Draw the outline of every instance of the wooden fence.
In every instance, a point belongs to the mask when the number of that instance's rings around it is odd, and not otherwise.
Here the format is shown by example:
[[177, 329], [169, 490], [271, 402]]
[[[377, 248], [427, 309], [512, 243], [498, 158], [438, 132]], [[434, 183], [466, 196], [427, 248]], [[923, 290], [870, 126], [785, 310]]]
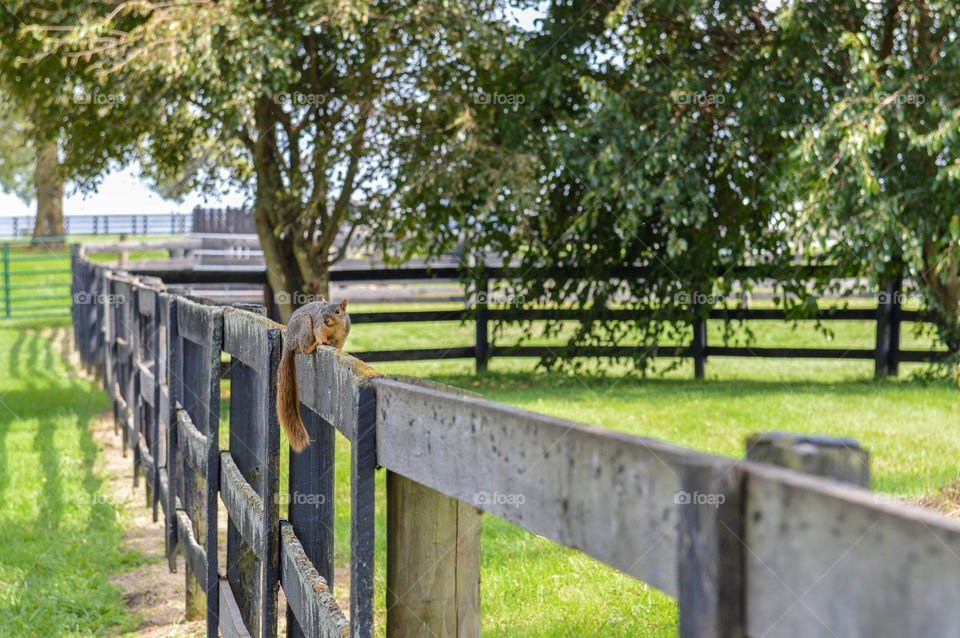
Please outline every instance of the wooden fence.
[[[903, 294], [900, 282], [891, 280], [876, 296], [876, 308], [849, 309], [829, 308], [803, 318], [824, 321], [871, 321], [876, 324], [874, 348], [809, 348], [712, 345], [708, 343], [706, 323], [703, 317], [691, 318], [693, 338], [689, 346], [661, 346], [646, 354], [658, 357], [688, 357], [693, 359], [696, 378], [704, 378], [706, 361], [711, 357], [801, 358], [874, 360], [876, 376], [896, 376], [901, 362], [938, 361], [952, 356], [948, 351], [904, 349], [900, 346], [902, 322], [929, 322], [923, 312], [901, 309]], [[475, 342], [473, 346], [464, 346], [373, 351], [356, 353], [362, 360], [370, 362], [473, 358], [478, 370], [485, 369], [491, 357], [523, 357], [568, 356], [572, 353], [563, 346], [521, 346], [492, 344], [490, 338], [490, 323], [508, 319], [578, 321], [583, 315], [575, 309], [549, 309], [513, 306], [509, 308], [490, 307], [491, 285], [498, 280], [510, 279], [510, 270], [500, 267], [481, 266], [470, 269], [477, 282], [478, 303], [468, 304], [465, 310], [423, 310], [362, 313], [350, 313], [353, 323], [429, 322], [465, 320], [475, 323]], [[432, 282], [462, 282], [461, 270], [454, 266], [404, 268], [339, 268], [331, 271], [331, 283], [336, 284], [368, 284]], [[169, 284], [252, 284], [266, 287], [265, 298], [271, 297], [264, 270], [224, 268], [183, 269], [158, 262], [147, 267], [143, 263], [137, 272], [159, 277]], [[791, 317], [782, 309], [714, 308], [705, 313], [706, 319], [740, 321], [788, 321]], [[624, 344], [617, 346], [590, 346], [574, 351], [578, 356], [601, 357], [632, 357], [640, 346]], [[636, 318], [636, 310], [622, 309], [607, 312], [609, 320], [630, 320]], [[620, 276], [643, 277], [643, 270], [625, 268]], [[390, 303], [391, 297], [385, 293], [383, 300]], [[740, 274], [749, 274], [748, 269], [740, 269]]]
[[[143, 475], [155, 517], [164, 517], [171, 570], [177, 550], [185, 557], [188, 615], [206, 615], [209, 636], [274, 636], [277, 630], [278, 586], [285, 591], [289, 636], [370, 636], [373, 630], [374, 476], [379, 466], [387, 472], [387, 635], [392, 636], [479, 636], [480, 521], [476, 506], [532, 532], [578, 550], [679, 599], [680, 636], [919, 636], [960, 634], [960, 522], [879, 497], [868, 490], [766, 464], [714, 456], [657, 441], [554, 418], [447, 391], [427, 383], [382, 377], [356, 358], [325, 347], [297, 359], [303, 414], [313, 443], [303, 454], [290, 454], [290, 481], [285, 491], [278, 483], [279, 431], [273, 404], [283, 327], [251, 311], [209, 304], [170, 292], [157, 280], [111, 271], [74, 254], [73, 289], [91, 302], [73, 306], [76, 345], [86, 368], [99, 372], [114, 403], [117, 426], [133, 453], [134, 475]], [[350, 621], [333, 598], [333, 428], [351, 441]], [[218, 441], [221, 374], [231, 379], [229, 441]], [[225, 566], [218, 563], [216, 516], [221, 502], [229, 517]], [[287, 495], [288, 519], [280, 520], [277, 503]], [[229, 354], [230, 365], [221, 366], [221, 353]]]

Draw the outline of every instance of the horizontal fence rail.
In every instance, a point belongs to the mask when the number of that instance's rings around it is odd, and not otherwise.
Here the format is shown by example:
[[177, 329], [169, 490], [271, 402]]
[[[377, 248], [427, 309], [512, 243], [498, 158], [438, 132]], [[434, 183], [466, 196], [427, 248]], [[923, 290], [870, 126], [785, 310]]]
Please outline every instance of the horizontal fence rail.
[[[192, 215], [188, 213], [150, 213], [146, 214], [72, 214], [63, 216], [64, 233], [71, 235], [150, 235], [179, 234], [190, 232]], [[35, 216], [31, 215], [22, 216], [0, 216], [0, 237], [29, 237], [34, 232]]]
[[[213, 304], [168, 291], [163, 282], [95, 265], [74, 251], [73, 294], [84, 293], [97, 302], [73, 305], [74, 337], [83, 365], [100, 375], [114, 405], [115, 422], [133, 456], [134, 480], [145, 479], [148, 505], [164, 521], [167, 557], [173, 570], [178, 552], [184, 556], [187, 616], [206, 619], [208, 636], [275, 636], [277, 629], [279, 587], [285, 592], [288, 636], [371, 636], [374, 625], [374, 478], [378, 467], [387, 471], [387, 635], [479, 636], [480, 509], [595, 558], [678, 598], [681, 637], [788, 636], [958, 635], [960, 627], [960, 521], [884, 499], [865, 488], [749, 460], [735, 460], [497, 404], [430, 381], [382, 377], [357, 358], [324, 346], [296, 360], [304, 421], [313, 442], [303, 454], [290, 454], [289, 485], [278, 485], [280, 440], [275, 404], [283, 327], [256, 312]], [[333, 596], [333, 504], [334, 430], [350, 441], [350, 572], [349, 620]], [[766, 451], [751, 458], [788, 456], [813, 466], [809, 436], [790, 449], [781, 436], [758, 439]], [[851, 452], [846, 469], [866, 482], [866, 453], [841, 440], [829, 454]], [[220, 375], [230, 378], [229, 440], [219, 441]], [[228, 516], [226, 565], [218, 563], [217, 512], [222, 505]], [[280, 499], [290, 502], [286, 520], [279, 518]]]
[[[691, 317], [692, 341], [688, 346], [661, 346], [652, 350], [642, 349], [648, 356], [693, 358], [695, 377], [705, 377], [705, 364], [710, 357], [741, 357], [873, 360], [876, 376], [897, 375], [900, 362], [935, 362], [951, 356], [946, 350], [902, 350], [900, 343], [901, 324], [905, 322], [929, 322], [922, 312], [901, 309], [901, 282], [891, 281], [874, 296], [878, 302], [875, 308], [848, 309], [827, 308], [800, 319], [823, 321], [870, 321], [875, 323], [875, 344], [873, 349], [829, 348], [805, 348], [709, 345], [704, 317]], [[461, 310], [434, 310], [350, 313], [353, 323], [390, 323], [471, 320], [475, 325], [475, 340], [473, 346], [464, 346], [359, 352], [355, 355], [368, 362], [400, 361], [473, 358], [478, 370], [484, 370], [492, 357], [633, 357], [641, 350], [638, 345], [594, 346], [571, 349], [565, 346], [504, 346], [491, 343], [490, 321], [521, 320], [579, 321], [583, 315], [577, 309], [497, 308], [485, 303], [476, 303]], [[403, 268], [335, 268], [329, 273], [333, 285], [374, 283], [461, 282], [462, 271], [454, 266]], [[141, 265], [136, 271], [161, 278], [169, 284], [246, 284], [264, 287], [264, 300], [273, 298], [263, 270], [232, 268], [172, 268], [162, 264]], [[706, 319], [737, 321], [787, 321], [796, 318], [782, 309], [715, 308], [706, 313]], [[471, 269], [472, 276], [489, 292], [490, 282], [509, 279], [510, 271], [502, 267], [486, 266]], [[636, 318], [636, 310], [612, 309], [606, 313], [610, 320], [629, 320]], [[618, 276], [642, 276], [643, 270], [624, 268]], [[798, 276], [816, 272], [817, 267], [797, 266]], [[394, 292], [385, 289], [382, 301], [391, 302]], [[430, 301], [429, 296], [401, 301]], [[749, 274], [749, 268], [736, 269], [740, 274]]]

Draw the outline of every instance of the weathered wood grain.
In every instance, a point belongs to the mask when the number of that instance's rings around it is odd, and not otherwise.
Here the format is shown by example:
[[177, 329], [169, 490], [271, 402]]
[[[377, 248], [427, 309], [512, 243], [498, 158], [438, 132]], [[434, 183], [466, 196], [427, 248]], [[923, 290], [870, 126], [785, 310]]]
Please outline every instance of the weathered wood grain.
[[[230, 467], [221, 470], [221, 497], [228, 506], [229, 520], [227, 531], [227, 576], [246, 625], [253, 635], [260, 635], [260, 614], [261, 598], [259, 574], [261, 570], [260, 556], [263, 552], [263, 501], [253, 486], [258, 482], [263, 469], [260, 457], [259, 433], [265, 426], [265, 393], [261, 383], [262, 376], [252, 367], [231, 356], [230, 386], [231, 390], [229, 417], [229, 452], [222, 452], [221, 457]], [[247, 356], [255, 355], [256, 348], [247, 348]], [[228, 485], [222, 480], [231, 480]]]
[[357, 386], [357, 414], [355, 438], [351, 443], [351, 555], [350, 608], [351, 634], [352, 638], [369, 638], [373, 632], [373, 615], [375, 532], [375, 473], [377, 466], [376, 427], [376, 409], [377, 399], [372, 387], [367, 384]]
[[855, 439], [809, 435], [801, 435], [778, 432], [767, 432], [750, 435], [746, 441], [746, 459], [771, 464], [797, 470], [809, 474], [828, 477], [867, 488], [870, 487], [869, 454]]
[[[302, 413], [303, 422], [312, 444], [300, 453], [289, 451], [288, 497], [288, 520], [301, 544], [305, 554], [332, 590], [334, 582], [334, 490], [335, 448], [336, 430], [312, 410], [304, 409]], [[288, 604], [287, 613], [288, 638], [300, 638], [306, 635]]]
[[164, 373], [162, 377], [166, 394], [161, 406], [161, 427], [165, 433], [165, 465], [168, 484], [165, 503], [165, 552], [170, 572], [176, 572], [177, 528], [175, 515], [177, 494], [183, 492], [183, 475], [178, 443], [178, 426], [176, 420], [176, 407], [180, 402], [182, 377], [181, 360], [181, 350], [182, 340], [179, 336], [178, 330], [176, 306], [176, 296], [166, 293], [160, 293], [160, 319], [166, 345], [166, 355], [163, 365]]
[[220, 622], [219, 629], [223, 638], [250, 638], [250, 634], [245, 625], [235, 598], [231, 589], [229, 583], [226, 579], [221, 578], [219, 582], [219, 606], [220, 614], [219, 618]]
[[262, 520], [264, 507], [262, 499], [250, 485], [239, 470], [230, 452], [224, 449], [221, 453], [220, 472], [220, 495], [229, 514], [231, 522], [255, 554], [262, 552], [263, 542]]
[[207, 437], [196, 428], [187, 412], [181, 409], [177, 411], [178, 437], [184, 460], [198, 473], [205, 476], [207, 469], [207, 457], [206, 453], [208, 445]]
[[176, 514], [179, 543], [190, 571], [200, 584], [201, 588], [206, 589], [206, 565], [207, 559], [205, 549], [198, 544], [193, 532], [190, 519], [184, 510], [180, 509]]
[[746, 557], [747, 630], [749, 635], [798, 638], [813, 636], [873, 637], [878, 636], [960, 636], [960, 528], [960, 522], [930, 511], [899, 504], [866, 490], [780, 468], [748, 462], [742, 466], [746, 473], [744, 540], [749, 548]]
[[379, 375], [361, 361], [343, 352], [328, 346], [320, 346], [311, 356], [296, 355], [297, 374], [301, 403], [315, 412], [337, 428], [347, 439], [353, 441], [356, 435], [360, 388], [369, 387], [370, 382]]
[[389, 471], [386, 478], [387, 506], [387, 634], [394, 638], [399, 638], [435, 635], [462, 638], [480, 636], [480, 562], [481, 512], [474, 507]]
[[733, 466], [733, 461], [642, 438], [541, 415], [485, 401], [443, 393], [386, 380], [374, 380], [377, 396], [377, 460], [380, 465], [443, 493], [472, 504], [552, 540], [580, 550], [674, 596], [678, 594], [679, 495], [682, 489], [682, 467], [697, 465], [719, 468], [721, 472]]
[[350, 625], [337, 605], [331, 590], [306, 556], [289, 523], [284, 521], [280, 523], [281, 542], [280, 581], [288, 603], [305, 635], [309, 638], [346, 638], [351, 635]]
[[258, 374], [266, 376], [269, 370], [269, 352], [268, 347], [271, 331], [279, 332], [282, 326], [261, 315], [246, 311], [228, 307], [224, 314], [224, 337], [223, 350], [234, 358], [240, 360], [246, 365], [254, 369]]

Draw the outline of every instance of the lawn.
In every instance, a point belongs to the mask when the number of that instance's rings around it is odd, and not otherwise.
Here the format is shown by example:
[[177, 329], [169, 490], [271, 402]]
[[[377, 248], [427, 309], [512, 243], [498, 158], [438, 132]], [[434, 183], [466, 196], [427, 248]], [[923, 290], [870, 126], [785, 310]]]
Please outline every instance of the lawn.
[[[643, 380], [616, 366], [589, 365], [582, 374], [542, 373], [531, 360], [494, 359], [487, 374], [474, 375], [472, 360], [376, 364], [381, 372], [415, 375], [474, 390], [487, 399], [733, 457], [743, 456], [745, 436], [762, 429], [853, 436], [872, 452], [873, 489], [905, 496], [917, 496], [958, 478], [956, 458], [960, 457], [960, 392], [948, 383], [924, 383], [912, 378], [923, 366], [905, 365], [900, 379], [874, 381], [872, 361], [836, 361], [715, 358], [708, 363], [706, 381], [692, 381], [692, 364], [684, 362], [668, 373]], [[488, 514], [484, 519], [482, 569], [483, 629], [487, 636], [675, 636], [677, 606], [672, 599], [574, 551], [562, 547]], [[471, 344], [473, 325], [448, 324], [355, 325], [347, 350], [429, 347]], [[794, 328], [779, 322], [753, 322], [757, 345], [864, 348], [873, 346], [873, 322], [831, 322], [833, 335], [827, 339], [808, 322]], [[349, 443], [338, 436], [337, 477], [336, 559], [339, 565], [349, 564]], [[376, 576], [378, 628], [383, 628], [385, 576], [385, 507], [382, 475], [378, 487]], [[928, 347], [930, 338], [904, 328], [903, 347]], [[711, 322], [711, 335], [720, 341], [720, 322]], [[676, 361], [661, 360], [661, 368]]]
[[[957, 478], [960, 442], [960, 393], [947, 382], [924, 383], [910, 378], [921, 366], [904, 366], [900, 380], [873, 381], [870, 361], [827, 361], [714, 358], [707, 363], [707, 380], [692, 381], [692, 365], [684, 361], [674, 370], [642, 380], [619, 367], [592, 363], [578, 375], [538, 371], [533, 360], [493, 359], [489, 372], [474, 376], [472, 360], [377, 364], [381, 372], [417, 375], [474, 390], [488, 399], [733, 457], [742, 456], [745, 436], [760, 429], [853, 436], [871, 451], [875, 490], [910, 496], [926, 493]], [[96, 500], [98, 480], [87, 471], [94, 451], [84, 425], [108, 405], [104, 394], [91, 383], [70, 377], [40, 332], [20, 330], [27, 322], [0, 322], [0, 365], [7, 416], [0, 423], [0, 528], [7, 532], [0, 541], [0, 635], [19, 635], [29, 622], [41, 622], [48, 634], [92, 635], [110, 626], [129, 624], [116, 591], [106, 583], [106, 573], [122, 570], [138, 557], [117, 555], [115, 547], [120, 528], [112, 508]], [[482, 573], [483, 629], [486, 636], [675, 636], [676, 606], [672, 599], [586, 557], [488, 515], [484, 517]], [[355, 325], [346, 349], [353, 351], [471, 344], [473, 326], [451, 322], [426, 324]], [[870, 348], [873, 340], [873, 322], [832, 322], [834, 334], [828, 341], [807, 322], [795, 328], [779, 322], [753, 322], [757, 345], [780, 345]], [[349, 443], [338, 438], [336, 480], [336, 561], [346, 566], [349, 556]], [[385, 578], [385, 503], [382, 471], [378, 476], [376, 581], [378, 629], [383, 630]], [[904, 328], [904, 347], [926, 347], [929, 338]], [[222, 441], [226, 443], [229, 382], [224, 382]], [[711, 342], [720, 341], [720, 322], [710, 322]], [[34, 532], [54, 520], [59, 531]], [[50, 550], [47, 539], [69, 539]], [[280, 485], [286, 485], [286, 458]], [[27, 375], [33, 364], [41, 369]]]
[[135, 553], [121, 553], [118, 548], [122, 527], [116, 508], [101, 490], [102, 479], [91, 471], [97, 450], [87, 431], [88, 424], [110, 406], [105, 394], [92, 382], [70, 374], [61, 354], [63, 332], [12, 329], [5, 325], [0, 328], [0, 552], [0, 636], [86, 636], [133, 629], [134, 619], [126, 612], [119, 591], [107, 581], [110, 575], [142, 563], [142, 557]]

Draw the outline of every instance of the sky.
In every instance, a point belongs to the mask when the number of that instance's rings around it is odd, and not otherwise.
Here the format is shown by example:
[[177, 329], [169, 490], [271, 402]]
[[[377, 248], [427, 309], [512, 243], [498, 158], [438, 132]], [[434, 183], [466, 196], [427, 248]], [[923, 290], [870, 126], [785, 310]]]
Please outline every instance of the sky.
[[[131, 166], [123, 170], [111, 172], [105, 176], [97, 192], [85, 195], [69, 193], [70, 185], [64, 201], [63, 214], [139, 214], [181, 212], [189, 212], [197, 205], [209, 207], [239, 207], [244, 203], [242, 195], [236, 194], [207, 199], [197, 194], [190, 194], [182, 204], [164, 199], [153, 191], [137, 177], [137, 170]], [[35, 201], [27, 204], [14, 195], [0, 192], [0, 216], [12, 216], [33, 215], [37, 212]]]

